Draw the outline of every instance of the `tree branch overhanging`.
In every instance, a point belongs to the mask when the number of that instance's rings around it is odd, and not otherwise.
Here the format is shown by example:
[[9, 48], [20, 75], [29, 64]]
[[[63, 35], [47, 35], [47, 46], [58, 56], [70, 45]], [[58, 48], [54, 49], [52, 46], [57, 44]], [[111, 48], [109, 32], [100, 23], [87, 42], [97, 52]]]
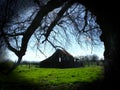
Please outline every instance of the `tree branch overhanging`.
[[1, 31], [3, 35], [3, 37], [5, 41], [8, 48], [12, 51], [18, 56], [19, 56], [19, 51], [12, 47], [10, 43], [9, 42], [8, 37], [7, 39], [6, 35], [2, 29]]
[[[43, 24], [43, 28], [41, 25], [41, 28], [39, 30], [39, 36], [37, 33], [35, 36], [36, 40], [37, 38], [38, 43], [47, 41], [52, 47], [56, 49], [60, 44], [60, 47], [63, 39], [58, 39], [59, 37], [61, 38], [65, 38], [61, 36], [64, 36], [65, 34], [67, 38], [68, 37], [70, 36], [67, 36], [68, 33], [67, 32], [69, 26], [69, 30], [72, 26], [71, 27], [71, 22], [74, 28], [72, 28], [77, 30], [75, 32], [70, 33], [71, 34], [75, 33], [74, 34], [74, 36], [77, 37], [76, 32], [77, 31], [79, 32], [78, 34], [86, 32], [86, 33], [89, 32], [90, 29], [94, 29], [94, 27], [93, 27], [88, 30], [86, 29], [87, 23], [88, 25], [87, 18], [87, 14], [85, 14], [84, 19], [86, 21], [83, 21], [85, 25], [83, 27], [81, 24], [80, 24], [83, 19], [82, 17], [82, 20], [80, 19], [77, 20], [77, 18], [81, 18], [79, 16], [79, 12], [76, 12], [78, 9], [79, 8], [75, 9], [77, 6], [71, 9], [71, 11], [72, 12], [68, 12], [68, 15], [66, 11], [72, 6], [75, 3], [74, 0], [49, 0], [48, 3], [41, 7], [34, 18], [34, 20], [31, 16], [32, 19], [29, 26], [23, 29], [25, 29], [23, 32], [21, 29], [21, 32], [19, 27], [19, 30], [15, 30], [15, 34], [14, 32], [6, 34], [5, 41], [8, 46], [9, 49], [15, 53], [18, 57], [19, 58], [17, 64], [18, 65], [22, 59], [23, 56], [25, 55], [29, 41], [32, 36], [38, 30], [38, 26], [39, 28], [42, 22]], [[9, 38], [6, 37], [8, 37], [13, 38], [16, 42], [16, 46], [18, 46], [19, 48], [17, 37], [22, 36], [20, 48], [19, 50], [16, 49], [11, 46], [12, 45], [9, 41]], [[55, 13], [57, 15], [49, 16], [49, 13], [55, 14], [51, 12], [60, 6], [59, 12]], [[63, 27], [63, 31], [62, 34], [60, 28], [57, 33], [56, 28], [57, 30], [56, 25]], [[47, 20], [48, 19], [44, 19], [47, 15], [50, 20], [48, 22], [43, 20]], [[37, 47], [37, 48], [40, 52], [44, 54], [38, 46]], [[55, 33], [53, 37], [52, 38], [53, 31], [53, 29]], [[23, 22], [21, 21], [20, 23], [25, 24], [23, 20]], [[59, 24], [60, 20], [62, 21], [60, 25]], [[76, 18], [73, 18], [70, 16], [71, 15], [74, 17]], [[42, 36], [46, 37], [44, 38], [44, 40]], [[79, 23], [78, 20], [81, 20]], [[72, 14], [76, 14], [78, 15], [74, 15]], [[67, 40], [69, 39], [65, 39], [63, 40]], [[27, 22], [26, 19], [25, 22]], [[17, 24], [21, 25], [19, 23]], [[48, 37], [52, 36], [51, 37], [51, 38]], [[59, 40], [58, 41], [58, 42], [55, 41]], [[63, 25], [66, 24], [68, 25]], [[36, 0], [38, 1], [40, 0]], [[45, 26], [44, 24], [45, 22]], [[80, 27], [82, 26], [82, 28]], [[55, 26], [55, 30], [54, 28]], [[52, 31], [52, 35], [51, 33]], [[61, 19], [62, 18], [64, 19]], [[28, 21], [29, 23], [29, 20]]]
[[47, 39], [50, 34], [50, 33], [53, 29], [57, 23], [61, 18], [63, 15], [68, 9], [68, 7], [69, 9], [71, 5], [72, 7], [73, 3], [69, 2], [65, 3], [65, 4], [61, 10], [60, 10], [55, 19], [50, 25], [48, 28], [46, 33], [45, 36], [46, 39], [43, 41], [47, 40]]
[[41, 9], [37, 14], [35, 18], [33, 20], [31, 24], [28, 28], [23, 36], [21, 48], [21, 54], [24, 55], [26, 51], [28, 42], [30, 38], [37, 28], [39, 27], [40, 23], [44, 16], [45, 16], [51, 11], [56, 8], [62, 6], [60, 5], [65, 4], [63, 3], [67, 1], [65, 0], [61, 1], [63, 2], [55, 0], [50, 0], [45, 6], [41, 8]]

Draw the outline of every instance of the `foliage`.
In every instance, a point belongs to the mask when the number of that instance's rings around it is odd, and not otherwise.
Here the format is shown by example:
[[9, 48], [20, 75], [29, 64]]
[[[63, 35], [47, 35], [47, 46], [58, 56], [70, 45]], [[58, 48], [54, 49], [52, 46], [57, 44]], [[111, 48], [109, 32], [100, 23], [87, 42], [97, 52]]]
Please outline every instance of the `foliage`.
[[1, 60], [0, 63], [0, 72], [4, 73], [7, 72], [13, 65], [15, 63], [10, 60]]

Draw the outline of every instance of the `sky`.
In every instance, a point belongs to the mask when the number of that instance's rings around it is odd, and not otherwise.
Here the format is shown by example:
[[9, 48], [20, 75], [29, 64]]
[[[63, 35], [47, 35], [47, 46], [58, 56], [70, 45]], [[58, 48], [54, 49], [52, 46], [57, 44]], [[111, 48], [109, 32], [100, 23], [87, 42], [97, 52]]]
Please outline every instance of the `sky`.
[[[68, 47], [65, 48], [67, 52], [68, 52], [75, 57], [80, 56], [91, 55], [96, 54], [96, 55], [100, 57], [98, 58], [104, 58], [103, 54], [104, 52], [104, 46], [102, 42], [100, 45], [99, 45], [95, 47], [91, 50], [91, 48], [86, 46], [85, 47], [83, 46], [78, 45], [75, 41], [73, 44]], [[39, 62], [43, 60], [44, 60], [52, 55], [55, 51], [55, 49], [50, 47], [48, 44], [45, 49], [45, 50], [42, 51], [44, 52], [46, 56], [45, 56], [42, 54], [37, 50], [33, 48], [28, 47], [26, 54], [24, 55], [22, 61], [30, 61]], [[17, 56], [12, 52], [8, 50], [7, 51], [7, 58], [8, 58], [13, 61], [17, 61]]]
[[[103, 58], [104, 46], [102, 42], [101, 44], [96, 46], [91, 50], [91, 49], [90, 45], [87, 45], [83, 44], [83, 46], [78, 45], [76, 41], [71, 38], [70, 38], [72, 42], [71, 41], [71, 45], [68, 44], [64, 45], [67, 52], [69, 52], [71, 55], [76, 56], [90, 55], [95, 54], [99, 56], [101, 58]], [[43, 60], [47, 58], [52, 55], [55, 51], [56, 50], [52, 48], [49, 44], [45, 46], [47, 48], [44, 48], [43, 44], [41, 47], [40, 47], [45, 54], [47, 56], [45, 56], [38, 51], [35, 47], [32, 47], [33, 44], [34, 46], [34, 40], [31, 39], [28, 48], [26, 53], [23, 57], [23, 62], [24, 60], [27, 61], [36, 61], [38, 62]], [[28, 11], [28, 8], [24, 10], [22, 8], [22, 11], [24, 11], [21, 15], [20, 13], [21, 19], [20, 17], [20, 21], [25, 19], [31, 15], [31, 12], [35, 11], [34, 10], [34, 9], [32, 6], [31, 9], [30, 7]], [[11, 59], [9, 60], [17, 61], [17, 57], [14, 53], [9, 50], [7, 50], [7, 57], [5, 57]], [[75, 12], [77, 10], [76, 8]], [[58, 29], [57, 27], [56, 29]], [[60, 29], [59, 31], [61, 31]]]

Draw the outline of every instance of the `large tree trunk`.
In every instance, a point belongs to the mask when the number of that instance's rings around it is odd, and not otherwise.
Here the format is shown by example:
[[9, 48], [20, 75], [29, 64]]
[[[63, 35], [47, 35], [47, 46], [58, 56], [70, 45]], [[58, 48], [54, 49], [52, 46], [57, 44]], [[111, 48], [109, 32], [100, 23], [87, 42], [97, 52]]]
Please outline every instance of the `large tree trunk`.
[[107, 12], [103, 14], [100, 16], [99, 14], [98, 21], [98, 22], [102, 30], [101, 40], [102, 42], [103, 40], [105, 49], [104, 54], [105, 61], [104, 66], [104, 73], [105, 79], [104, 77], [103, 87], [104, 89], [111, 88], [112, 90], [117, 87], [118, 89], [119, 87], [117, 80], [119, 79], [120, 72], [119, 68], [120, 66], [120, 65], [119, 61], [120, 63], [119, 57], [120, 59], [120, 46], [119, 41], [120, 41], [119, 37], [120, 39], [118, 24], [119, 20], [118, 22], [118, 17], [115, 17], [119, 15], [114, 16], [116, 15], [112, 12], [109, 12], [105, 11]]
[[[103, 40], [105, 49], [104, 54], [105, 61], [104, 68], [105, 66], [104, 70], [104, 74], [105, 78], [104, 77], [103, 87], [108, 89], [109, 87], [113, 90], [117, 87], [120, 88], [118, 84], [120, 75], [119, 73], [120, 71], [119, 69], [120, 65], [120, 59], [119, 61], [120, 55], [120, 43], [119, 45], [120, 40], [119, 27], [119, 21], [120, 23], [119, 19], [120, 15], [118, 13], [119, 9], [119, 5], [116, 4], [120, 3], [116, 1], [112, 1], [112, 0], [105, 3], [104, 1], [100, 0], [89, 0], [91, 1], [84, 0], [86, 1], [81, 1], [90, 11], [97, 16], [97, 21], [100, 26], [100, 27], [102, 31], [101, 40], [102, 42]], [[100, 89], [103, 90], [105, 89]]]
[[104, 74], [105, 78], [104, 79], [104, 84], [102, 85], [106, 85], [103, 87], [109, 87], [113, 88], [114, 87], [118, 87], [116, 86], [118, 82], [117, 81], [119, 77], [119, 71], [120, 73], [119, 66], [120, 68], [119, 64], [120, 66], [119, 60], [120, 50], [119, 45], [120, 47], [119, 40], [119, 35], [118, 33], [120, 32], [116, 32], [113, 30], [109, 30], [107, 31], [103, 29], [103, 34], [101, 35], [101, 39], [104, 43], [105, 49], [104, 56], [105, 60], [104, 67]]

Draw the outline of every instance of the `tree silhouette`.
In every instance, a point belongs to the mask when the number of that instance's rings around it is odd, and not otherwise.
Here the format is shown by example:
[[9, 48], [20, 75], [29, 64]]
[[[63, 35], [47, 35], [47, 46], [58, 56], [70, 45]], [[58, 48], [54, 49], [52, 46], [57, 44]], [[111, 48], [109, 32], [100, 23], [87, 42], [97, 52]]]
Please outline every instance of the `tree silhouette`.
[[[97, 44], [98, 41], [99, 43], [99, 39], [97, 38], [97, 34], [99, 37], [100, 33], [100, 29], [99, 26], [95, 21], [96, 17], [90, 13], [88, 9], [87, 9], [82, 5], [73, 0], [67, 0], [69, 1], [64, 0], [60, 1], [61, 0], [51, 0], [47, 1], [47, 4], [45, 1], [37, 0], [34, 1], [30, 0], [30, 2], [23, 2], [28, 5], [25, 5], [25, 7], [19, 6], [18, 3], [21, 5], [24, 4], [20, 1], [14, 0], [13, 1], [9, 0], [5, 0], [3, 3], [5, 8], [4, 13], [1, 13], [6, 15], [1, 15], [2, 18], [4, 16], [5, 20], [1, 21], [1, 35], [7, 48], [11, 50], [13, 52], [18, 56], [18, 60], [13, 67], [8, 72], [12, 71], [12, 70], [18, 66], [26, 52], [29, 42], [30, 38], [33, 36], [36, 41], [37, 48], [40, 52], [44, 54], [40, 48], [39, 49], [39, 45], [43, 44], [47, 42], [48, 43], [54, 48], [61, 47], [55, 44], [58, 43], [60, 43], [61, 44], [63, 40], [61, 40], [57, 37], [62, 37], [60, 38], [67, 40], [65, 41], [70, 41], [69, 34], [72, 34], [76, 39], [79, 44], [84, 41], [90, 42], [92, 45]], [[24, 15], [24, 12], [29, 9], [30, 7], [31, 9], [30, 5], [32, 5], [32, 8], [30, 12]], [[17, 11], [13, 8], [16, 8], [20, 11]], [[81, 42], [81, 37], [84, 37], [84, 40], [83, 38]], [[7, 3], [11, 3], [11, 5], [9, 4]], [[25, 9], [27, 9], [26, 10], [22, 10]], [[10, 6], [13, 5], [12, 7]], [[19, 7], [16, 6], [18, 5]]]
[[[118, 80], [119, 76], [119, 68], [120, 60], [118, 59], [120, 54], [119, 41], [120, 41], [119, 28], [119, 16], [120, 16], [118, 12], [119, 10], [119, 2], [115, 1], [110, 1], [106, 2], [102, 0], [46, 0], [46, 3], [43, 2], [43, 0], [34, 0], [35, 3], [39, 5], [37, 6], [40, 7], [35, 9], [37, 10], [36, 13], [34, 15], [32, 14], [28, 17], [31, 18], [30, 16], [33, 15], [32, 20], [32, 22], [30, 19], [26, 19], [29, 21], [30, 25], [28, 26], [24, 26], [26, 21], [26, 20], [21, 21], [19, 22], [23, 23], [18, 25], [23, 27], [20, 28], [19, 26], [19, 28], [18, 32], [14, 32], [15, 29], [8, 31], [12, 31], [12, 33], [6, 33], [6, 31], [4, 31], [5, 28], [11, 20], [11, 13], [13, 14], [15, 12], [11, 12], [15, 4], [13, 4], [14, 2], [19, 0], [1, 0], [0, 5], [0, 11], [1, 9], [2, 13], [0, 13], [0, 42], [4, 43], [5, 46], [5, 43], [7, 47], [14, 52], [19, 56], [18, 65], [26, 51], [28, 42], [30, 38], [33, 34], [38, 28], [38, 26], [42, 26], [43, 25], [43, 29], [46, 27], [47, 27], [47, 30], [44, 31], [46, 33], [42, 33], [43, 31], [41, 33], [41, 34], [44, 38], [43, 43], [45, 43], [45, 41], [49, 42], [48, 36], [50, 36], [50, 34], [51, 30], [53, 31], [53, 29], [50, 30], [47, 33], [48, 27], [46, 26], [44, 27], [44, 26], [45, 25], [41, 24], [43, 19], [45, 19], [45, 16], [49, 14], [48, 13], [61, 6], [63, 6], [60, 8], [64, 8], [62, 7], [69, 2], [72, 4], [76, 2], [77, 3], [81, 3], [95, 15], [97, 16], [97, 21], [100, 26], [101, 30], [102, 30], [102, 34], [100, 38], [104, 43], [105, 48], [104, 57], [105, 59], [105, 82], [103, 85], [103, 86], [107, 87], [106, 90], [109, 86], [111, 88], [118, 87], [119, 89], [119, 85], [117, 85], [116, 80]], [[14, 48], [11, 46], [9, 40], [10, 42], [13, 38], [11, 40], [11, 37], [19, 36], [22, 35], [22, 39], [20, 45], [22, 46], [18, 49]], [[12, 4], [12, 6], [13, 7], [10, 7], [8, 6]], [[15, 43], [18, 39], [15, 38]], [[52, 46], [53, 45], [54, 46], [55, 45], [50, 42]], [[72, 21], [71, 17], [68, 18]], [[74, 21], [74, 25], [76, 26], [76, 24]], [[51, 28], [54, 26], [54, 22], [52, 25], [53, 25]], [[113, 81], [114, 83], [116, 85], [113, 85]], [[16, 11], [19, 11], [17, 8]], [[55, 20], [54, 18], [53, 22]], [[84, 30], [81, 31], [84, 32]], [[80, 36], [80, 34], [77, 35]], [[40, 38], [39, 36], [38, 40]], [[2, 43], [1, 46], [3, 46]], [[106, 81], [110, 81], [108, 82], [106, 82]], [[39, 20], [37, 19], [40, 18]], [[50, 25], [52, 24], [47, 24]], [[28, 38], [27, 36], [28, 34]], [[38, 2], [39, 1], [41, 2]], [[44, 4], [41, 4], [42, 3]], [[18, 4], [17, 5], [18, 7]], [[36, 27], [33, 27], [34, 26]]]

